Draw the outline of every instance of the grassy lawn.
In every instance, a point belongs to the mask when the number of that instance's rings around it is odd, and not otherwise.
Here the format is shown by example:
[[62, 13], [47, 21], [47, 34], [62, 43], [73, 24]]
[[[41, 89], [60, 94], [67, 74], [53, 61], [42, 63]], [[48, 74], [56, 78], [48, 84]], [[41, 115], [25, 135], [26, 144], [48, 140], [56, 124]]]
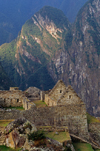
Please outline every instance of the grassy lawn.
[[75, 150], [76, 151], [94, 151], [91, 146], [90, 144], [84, 143], [73, 143]]
[[6, 107], [6, 109], [12, 109], [21, 110], [25, 110], [22, 106], [20, 107]]
[[3, 145], [0, 146], [0, 151], [20, 151], [22, 149], [12, 149]]
[[40, 100], [37, 100], [33, 101], [36, 105], [38, 107], [46, 107], [47, 106], [46, 103]]
[[91, 115], [87, 113], [87, 120], [88, 124], [93, 123], [100, 123], [100, 120], [99, 120], [93, 116], [91, 116]]
[[67, 140], [70, 140], [70, 136], [68, 132], [58, 132], [58, 134], [55, 134], [55, 132], [45, 132], [45, 136], [50, 138], [54, 140], [56, 140], [62, 143], [63, 142]]
[[11, 122], [15, 120], [0, 120], [0, 127], [5, 127]]

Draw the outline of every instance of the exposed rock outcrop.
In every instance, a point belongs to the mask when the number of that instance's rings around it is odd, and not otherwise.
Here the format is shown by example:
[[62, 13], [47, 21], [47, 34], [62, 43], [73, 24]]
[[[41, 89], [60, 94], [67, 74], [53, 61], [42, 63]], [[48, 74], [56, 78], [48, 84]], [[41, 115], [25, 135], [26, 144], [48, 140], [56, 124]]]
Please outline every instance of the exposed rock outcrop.
[[27, 139], [28, 135], [29, 134], [35, 131], [37, 131], [36, 127], [34, 126], [36, 125], [31, 124], [29, 121], [24, 118], [20, 118], [18, 119], [17, 119], [13, 122], [12, 122], [9, 124], [8, 125], [5, 129], [4, 131], [5, 137], [5, 145], [9, 147], [14, 148], [22, 147], [25, 143]]

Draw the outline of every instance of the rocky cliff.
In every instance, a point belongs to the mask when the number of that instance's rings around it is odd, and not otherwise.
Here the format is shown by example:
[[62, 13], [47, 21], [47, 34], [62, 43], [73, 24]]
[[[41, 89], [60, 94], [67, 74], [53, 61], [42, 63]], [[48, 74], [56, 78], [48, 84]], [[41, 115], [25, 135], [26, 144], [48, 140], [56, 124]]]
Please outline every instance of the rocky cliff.
[[[91, 1], [91, 0], [79, 11], [75, 22], [72, 29], [72, 35], [68, 35], [65, 40], [65, 47], [64, 51], [61, 51], [56, 57], [52, 59], [52, 61], [49, 65], [50, 73], [55, 80], [59, 79], [63, 79], [63, 81], [67, 84], [65, 85], [71, 84], [80, 96], [85, 103], [86, 103], [88, 112], [92, 113], [95, 115], [99, 115], [100, 109], [100, 82], [99, 78], [100, 74], [100, 39], [100, 23], [99, 19], [100, 7], [100, 2], [99, 0], [95, 0]], [[70, 37], [70, 47], [67, 42], [67, 40], [68, 42]], [[56, 72], [58, 74], [55, 74], [55, 70]]]
[[22, 28], [21, 33], [20, 32], [18, 38], [13, 41], [9, 44], [5, 44], [0, 47], [0, 54], [2, 63], [4, 68], [12, 80], [19, 86], [24, 89], [27, 87], [32, 86], [32, 85], [40, 88], [45, 90], [53, 87], [54, 83], [54, 81], [51, 76], [50, 76], [47, 68], [47, 64], [56, 53], [63, 46], [63, 40], [65, 35], [70, 29], [70, 25], [66, 17], [63, 13], [63, 12], [57, 9], [48, 6], [46, 7], [45, 7], [37, 13], [29, 20], [28, 20]]
[[23, 24], [35, 13], [40, 10], [43, 6], [50, 6], [58, 8], [62, 10], [72, 23], [74, 21], [78, 11], [84, 5], [87, 0], [68, 0], [52, 0], [48, 1], [46, 0], [42, 0], [40, 3], [40, 0], [21, 0], [14, 0], [7, 1], [1, 0], [0, 3], [0, 45], [7, 42], [10, 42], [17, 37], [18, 33], [21, 29]]
[[99, 17], [100, 9], [100, 0], [90, 0], [79, 12], [76, 19], [75, 24], [71, 25], [66, 17], [63, 12], [57, 9], [48, 6], [43, 8], [38, 12], [29, 20], [25, 23], [17, 39], [13, 41], [9, 44], [5, 44], [0, 47], [0, 59], [5, 70], [13, 81], [21, 88], [25, 89], [30, 86], [34, 86], [46, 90], [52, 88], [54, 84], [58, 79], [62, 79], [66, 85], [71, 84], [75, 90], [85, 103], [86, 103], [87, 109], [90, 113], [96, 115], [100, 115], [99, 111], [100, 105], [100, 83], [99, 79], [100, 73], [100, 39], [100, 35], [99, 31], [100, 25]]

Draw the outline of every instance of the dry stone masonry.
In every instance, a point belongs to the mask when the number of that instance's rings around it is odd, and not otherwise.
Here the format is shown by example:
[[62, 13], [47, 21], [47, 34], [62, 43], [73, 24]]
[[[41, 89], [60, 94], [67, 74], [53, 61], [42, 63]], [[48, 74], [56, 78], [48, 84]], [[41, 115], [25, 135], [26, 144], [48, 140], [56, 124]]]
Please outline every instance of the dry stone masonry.
[[0, 120], [5, 119], [16, 119], [20, 117], [24, 117], [37, 127], [45, 126], [49, 126], [54, 129], [59, 128], [61, 129], [63, 127], [68, 127], [68, 132], [69, 130], [70, 134], [73, 134], [86, 140], [89, 140], [88, 126], [87, 121], [86, 108], [84, 103], [76, 93], [71, 86], [66, 87], [62, 80], [59, 80], [52, 90], [40, 92], [40, 98], [44, 100], [47, 105], [46, 107], [42, 107], [38, 108], [36, 106], [32, 100], [31, 101], [23, 94], [25, 93], [17, 89], [12, 88], [11, 87], [9, 91], [0, 91], [0, 105], [4, 107], [9, 106], [22, 106], [26, 109], [24, 111], [12, 110], [8, 110], [0, 109]]

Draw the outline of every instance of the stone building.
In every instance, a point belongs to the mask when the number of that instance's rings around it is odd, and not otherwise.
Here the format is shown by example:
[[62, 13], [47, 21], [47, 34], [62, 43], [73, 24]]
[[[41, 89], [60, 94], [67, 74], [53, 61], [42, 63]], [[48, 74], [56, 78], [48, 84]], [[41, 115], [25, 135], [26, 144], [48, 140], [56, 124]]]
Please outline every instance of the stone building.
[[9, 91], [4, 91], [0, 90], [0, 107], [5, 107], [3, 108], [10, 107], [19, 107], [24, 106], [22, 107], [26, 109], [25, 110], [29, 109], [34, 105], [36, 104], [30, 102], [25, 95], [23, 91], [19, 90], [19, 88], [17, 87], [10, 87]]
[[15, 119], [20, 117], [18, 116], [24, 117], [37, 126], [45, 126], [60, 127], [67, 126], [69, 130], [70, 133], [74, 134], [83, 138], [87, 139], [89, 138], [88, 133], [87, 118], [85, 105], [84, 103], [79, 97], [76, 93], [71, 86], [66, 87], [62, 80], [59, 80], [52, 90], [47, 92], [49, 93], [47, 94], [45, 94], [45, 101], [47, 105], [46, 107], [37, 108], [34, 104], [34, 103], [27, 99], [23, 93], [23, 92], [17, 89], [15, 89], [11, 88], [10, 91], [0, 91], [0, 102], [1, 106], [3, 101], [4, 103], [4, 105], [7, 106], [14, 106], [23, 105], [23, 106], [25, 109], [25, 111], [14, 111], [16, 110], [9, 111], [1, 110], [0, 113], [0, 119]]
[[67, 105], [72, 104], [70, 105], [74, 104], [76, 105], [81, 104], [85, 105], [84, 103], [77, 94], [71, 86], [66, 87], [62, 80], [59, 80], [55, 86], [53, 88], [48, 94], [45, 94], [45, 101], [48, 106], [54, 106], [63, 105]]
[[55, 86], [53, 88], [48, 94], [45, 94], [45, 100], [44, 100], [47, 105], [50, 106], [56, 106], [57, 105], [57, 101], [63, 93], [65, 91], [66, 87], [62, 80], [59, 80]]

